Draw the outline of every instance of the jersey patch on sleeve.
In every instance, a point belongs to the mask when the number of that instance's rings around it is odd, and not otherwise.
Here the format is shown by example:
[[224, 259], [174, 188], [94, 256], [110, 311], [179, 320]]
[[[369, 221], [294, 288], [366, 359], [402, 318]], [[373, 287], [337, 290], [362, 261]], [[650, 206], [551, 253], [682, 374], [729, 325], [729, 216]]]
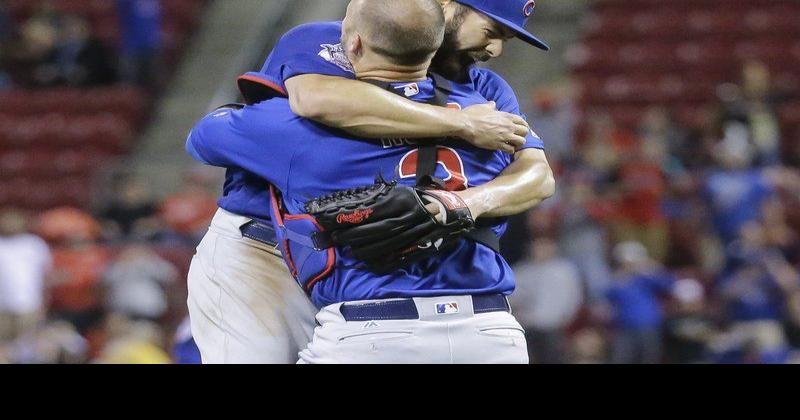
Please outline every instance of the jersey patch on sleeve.
[[346, 71], [355, 74], [354, 68], [345, 54], [342, 44], [321, 44], [322, 49], [318, 54], [320, 57]]

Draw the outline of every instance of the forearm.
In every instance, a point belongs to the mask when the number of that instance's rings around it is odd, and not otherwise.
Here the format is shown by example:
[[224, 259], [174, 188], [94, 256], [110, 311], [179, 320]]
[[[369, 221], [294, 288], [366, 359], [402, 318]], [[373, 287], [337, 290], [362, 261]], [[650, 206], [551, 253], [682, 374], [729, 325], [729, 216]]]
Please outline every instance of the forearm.
[[296, 114], [328, 126], [341, 129], [359, 137], [372, 138], [402, 137], [409, 138], [463, 137], [469, 130], [469, 121], [457, 110], [414, 102], [367, 83], [336, 77], [316, 75], [300, 75], [286, 81], [292, 111]]
[[513, 163], [509, 166], [496, 178], [488, 183], [462, 191], [458, 193], [466, 202], [476, 217], [505, 217], [521, 213], [535, 207], [555, 193], [555, 183], [551, 169], [543, 151], [536, 149], [526, 149], [517, 154]]

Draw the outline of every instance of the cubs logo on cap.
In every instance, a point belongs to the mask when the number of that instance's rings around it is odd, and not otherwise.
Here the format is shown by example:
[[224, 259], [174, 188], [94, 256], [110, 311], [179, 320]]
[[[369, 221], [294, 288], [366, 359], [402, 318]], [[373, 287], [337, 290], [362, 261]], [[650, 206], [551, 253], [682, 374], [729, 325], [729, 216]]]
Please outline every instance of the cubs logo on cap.
[[547, 44], [526, 30], [525, 27], [529, 18], [533, 15], [537, 3], [533, 0], [455, 0], [456, 2], [470, 7], [481, 13], [486, 15], [512, 31], [520, 39], [547, 52], [550, 48]]
[[533, 13], [535, 9], [536, 4], [535, 0], [531, 0], [527, 2], [523, 8], [523, 13], [525, 17], [530, 17]]

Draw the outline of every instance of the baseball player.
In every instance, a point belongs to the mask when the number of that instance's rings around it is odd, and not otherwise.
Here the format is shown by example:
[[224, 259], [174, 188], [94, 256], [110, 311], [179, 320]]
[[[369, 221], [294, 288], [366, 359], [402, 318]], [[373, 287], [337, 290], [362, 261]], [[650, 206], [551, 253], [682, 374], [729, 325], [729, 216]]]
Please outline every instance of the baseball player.
[[[236, 168], [267, 180], [283, 194], [271, 197], [272, 219], [289, 269], [320, 311], [313, 341], [301, 355], [302, 363], [413, 362], [458, 362], [527, 363], [523, 331], [511, 314], [505, 296], [513, 291], [513, 273], [497, 250], [497, 239], [505, 229], [504, 215], [539, 202], [552, 194], [552, 175], [547, 165], [533, 165], [500, 151], [482, 150], [453, 139], [423, 146], [404, 140], [375, 143], [328, 129], [292, 113], [287, 99], [277, 98], [239, 109], [222, 109], [206, 117], [194, 128], [187, 142], [187, 151], [206, 164]], [[470, 83], [451, 83], [440, 77], [424, 77], [445, 32], [442, 12], [418, 15], [412, 25], [391, 25], [392, 13], [376, 15], [376, 9], [403, 3], [396, 0], [352, 1], [342, 28], [342, 48], [358, 78], [416, 101], [466, 108], [486, 101]], [[544, 147], [540, 139], [532, 137], [516, 156]], [[381, 181], [366, 188], [377, 172], [384, 179], [396, 179], [400, 184]], [[408, 1], [406, 6], [427, 6], [425, 0]], [[517, 177], [519, 172], [528, 173], [524, 183]], [[533, 185], [536, 193], [520, 192]]]
[[[527, 209], [540, 191], [539, 179], [531, 175], [539, 167], [549, 168], [542, 152], [534, 148], [516, 154], [516, 149], [533, 138], [528, 132], [526, 123], [519, 116], [519, 106], [509, 86], [494, 73], [465, 65], [462, 70], [486, 99], [497, 103], [502, 112], [494, 112], [492, 106], [480, 105], [464, 109], [444, 108], [411, 101], [366, 83], [355, 81], [351, 66], [340, 45], [341, 22], [302, 25], [284, 36], [268, 59], [262, 72], [243, 75], [239, 84], [247, 101], [253, 103], [277, 95], [289, 95], [292, 109], [299, 114], [363, 137], [382, 139], [457, 136], [479, 147], [515, 154], [516, 164], [525, 170], [507, 171], [505, 179], [509, 185], [523, 186], [515, 196], [519, 201], [505, 206], [509, 214]], [[311, 335], [315, 310], [295, 284], [282, 264], [266, 210], [270, 205], [267, 183], [260, 177], [240, 168], [233, 167], [228, 170], [224, 196], [220, 201], [220, 210], [193, 261], [189, 277], [189, 301], [193, 333], [207, 363], [240, 362], [283, 363], [296, 361], [297, 349], [304, 348]], [[491, 14], [498, 17], [508, 16], [509, 26], [497, 24], [502, 21], [456, 2], [440, 2], [449, 20], [447, 39], [452, 51], [442, 55], [442, 63], [449, 57], [460, 57], [456, 62], [466, 62], [464, 55], [483, 59], [499, 55], [510, 28], [521, 28], [529, 13], [528, 3], [508, 0], [507, 10]], [[404, 2], [397, 2], [397, 8], [405, 8], [407, 14], [394, 14], [396, 22], [413, 14], [413, 8]], [[519, 36], [534, 38], [523, 29]], [[486, 53], [475, 55], [482, 44]], [[397, 140], [379, 140], [384, 143]]]

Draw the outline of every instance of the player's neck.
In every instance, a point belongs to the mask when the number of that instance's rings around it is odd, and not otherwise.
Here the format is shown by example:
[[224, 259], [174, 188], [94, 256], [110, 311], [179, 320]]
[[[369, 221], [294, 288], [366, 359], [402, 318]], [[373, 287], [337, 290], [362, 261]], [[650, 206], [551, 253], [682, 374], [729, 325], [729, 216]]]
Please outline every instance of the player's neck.
[[353, 66], [358, 79], [366, 79], [377, 80], [387, 82], [398, 82], [417, 81], [426, 80], [428, 73], [428, 64], [413, 66], [406, 66], [398, 65], [382, 60], [362, 60]]
[[434, 58], [431, 66], [431, 70], [447, 79], [461, 83], [463, 83], [469, 80], [469, 73], [470, 63], [460, 60], [457, 55], [442, 54], [440, 49], [440, 53]]
[[376, 80], [386, 82], [404, 82], [421, 81], [427, 79], [427, 69], [416, 72], [402, 72], [387, 70], [377, 70], [358, 73], [357, 78], [361, 80], [367, 79], [372, 80]]

